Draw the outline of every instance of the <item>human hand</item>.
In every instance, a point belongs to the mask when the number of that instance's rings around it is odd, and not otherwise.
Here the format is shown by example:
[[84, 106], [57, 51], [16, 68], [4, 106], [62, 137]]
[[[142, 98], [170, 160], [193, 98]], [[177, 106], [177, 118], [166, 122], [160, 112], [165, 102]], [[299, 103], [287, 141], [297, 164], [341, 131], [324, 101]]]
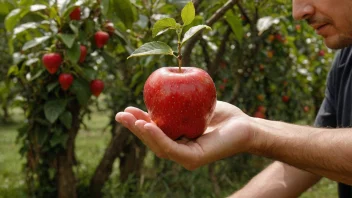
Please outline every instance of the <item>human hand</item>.
[[119, 122], [125, 126], [147, 145], [158, 157], [168, 159], [180, 164], [190, 171], [201, 166], [212, 162], [238, 153], [247, 151], [251, 145], [253, 133], [250, 129], [250, 124], [251, 118], [245, 114], [238, 108], [226, 102], [217, 101], [213, 117], [209, 124], [209, 125], [204, 134], [196, 139], [191, 140], [184, 138], [175, 141], [171, 139], [161, 131], [161, 130], [151, 119], [148, 113], [134, 107], [127, 107], [124, 112], [120, 112], [116, 114], [116, 121]]

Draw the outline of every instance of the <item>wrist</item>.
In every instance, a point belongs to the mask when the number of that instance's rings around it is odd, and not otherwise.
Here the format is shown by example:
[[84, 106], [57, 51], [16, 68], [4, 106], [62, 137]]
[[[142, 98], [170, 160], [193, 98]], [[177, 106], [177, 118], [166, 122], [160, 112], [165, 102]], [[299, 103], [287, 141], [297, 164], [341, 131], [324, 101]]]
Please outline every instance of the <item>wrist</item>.
[[252, 121], [250, 122], [251, 124], [250, 128], [252, 136], [252, 138], [250, 142], [250, 146], [248, 152], [252, 154], [263, 156], [266, 156], [265, 151], [266, 150], [270, 149], [269, 147], [273, 146], [273, 143], [271, 142], [271, 138], [267, 136], [268, 131], [272, 131], [275, 127], [275, 121], [272, 121], [259, 118], [251, 117]]

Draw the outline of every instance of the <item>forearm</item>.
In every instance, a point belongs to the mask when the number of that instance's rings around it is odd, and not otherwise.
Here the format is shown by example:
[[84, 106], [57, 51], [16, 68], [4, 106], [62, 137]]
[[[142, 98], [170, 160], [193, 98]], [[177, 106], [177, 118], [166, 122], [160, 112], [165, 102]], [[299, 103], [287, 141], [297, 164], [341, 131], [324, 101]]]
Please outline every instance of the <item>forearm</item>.
[[296, 167], [310, 172], [319, 175], [341, 182], [348, 184], [352, 184], [352, 129], [328, 129], [308, 127], [289, 124], [285, 123], [254, 118], [255, 121], [253, 126], [255, 138], [253, 136], [254, 141], [250, 153], [265, 156], [276, 160], [281, 161]]
[[307, 189], [316, 183], [321, 177], [305, 171], [296, 168], [280, 162], [274, 162], [251, 180], [247, 185], [228, 198], [247, 197], [253, 197], [270, 198], [279, 196], [283, 198], [288, 197], [297, 197]]

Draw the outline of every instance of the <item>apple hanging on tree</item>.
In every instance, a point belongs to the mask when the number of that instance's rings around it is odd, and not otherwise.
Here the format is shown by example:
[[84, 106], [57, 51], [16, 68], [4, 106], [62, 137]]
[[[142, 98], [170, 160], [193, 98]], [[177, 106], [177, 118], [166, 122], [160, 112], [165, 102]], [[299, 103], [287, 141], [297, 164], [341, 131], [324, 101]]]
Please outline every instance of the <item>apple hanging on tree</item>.
[[109, 34], [107, 32], [101, 31], [99, 31], [95, 33], [94, 37], [96, 46], [99, 48], [101, 48], [108, 42], [109, 38]]
[[50, 74], [52, 74], [56, 73], [58, 69], [62, 63], [62, 58], [60, 54], [58, 53], [47, 53], [42, 57], [42, 61], [44, 66]]
[[216, 105], [216, 90], [214, 82], [207, 72], [201, 69], [194, 67], [182, 67], [182, 61], [181, 48], [185, 42], [199, 31], [205, 28], [210, 30], [210, 27], [203, 25], [199, 25], [192, 27], [183, 35], [183, 39], [181, 40], [183, 27], [192, 23], [195, 17], [195, 11], [193, 3], [189, 2], [182, 10], [181, 14], [183, 25], [176, 23], [175, 19], [171, 18], [165, 18], [158, 21], [154, 24], [152, 31], [153, 38], [163, 33], [168, 29], [176, 30], [178, 41], [178, 53], [174, 52], [171, 47], [164, 43], [159, 41], [147, 43], [143, 45], [132, 53], [128, 58], [149, 55], [171, 55], [178, 59], [178, 67], [163, 67], [153, 72], [148, 78], [144, 86], [144, 100], [149, 114], [157, 126], [169, 137], [174, 140], [182, 137], [191, 138], [196, 138], [203, 134], [209, 123]]
[[75, 7], [71, 13], [70, 12], [70, 16], [69, 14], [71, 20], [80, 20], [81, 18], [81, 13], [79, 5], [78, 7]]
[[70, 89], [69, 88], [72, 84], [74, 79], [72, 75], [71, 74], [63, 73], [61, 74], [60, 74], [59, 78], [59, 82], [61, 86], [62, 89], [66, 91], [66, 90]]
[[79, 63], [83, 63], [85, 60], [87, 53], [87, 49], [84, 45], [80, 45], [80, 54]]
[[94, 79], [96, 80], [92, 80], [90, 84], [90, 89], [93, 95], [97, 97], [98, 97], [103, 90], [104, 88], [104, 82], [98, 79]]

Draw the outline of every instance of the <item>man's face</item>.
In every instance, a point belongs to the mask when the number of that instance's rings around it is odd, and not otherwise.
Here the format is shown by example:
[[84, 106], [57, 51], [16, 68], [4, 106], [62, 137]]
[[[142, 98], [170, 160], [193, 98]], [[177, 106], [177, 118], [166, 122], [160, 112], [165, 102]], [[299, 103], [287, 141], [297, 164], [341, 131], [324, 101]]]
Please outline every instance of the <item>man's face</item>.
[[316, 33], [322, 36], [327, 47], [335, 49], [346, 47], [352, 45], [352, 0], [292, 0], [293, 6], [293, 17], [297, 20], [305, 20], [315, 29]]

